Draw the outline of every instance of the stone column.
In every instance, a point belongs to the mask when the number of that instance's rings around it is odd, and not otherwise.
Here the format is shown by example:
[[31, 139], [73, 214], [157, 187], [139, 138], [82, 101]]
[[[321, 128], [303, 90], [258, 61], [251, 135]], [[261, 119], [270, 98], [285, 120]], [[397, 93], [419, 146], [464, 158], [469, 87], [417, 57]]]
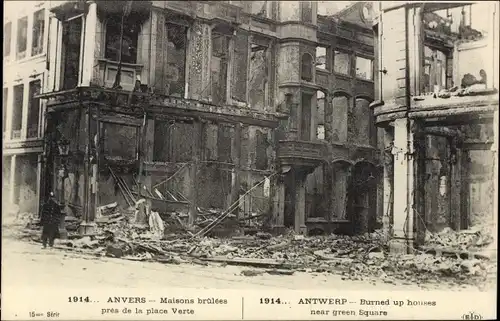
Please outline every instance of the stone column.
[[391, 252], [402, 253], [412, 253], [415, 240], [414, 226], [416, 215], [414, 208], [416, 196], [415, 186], [416, 168], [414, 146], [414, 141], [416, 129], [416, 124], [414, 120], [404, 119], [395, 119], [394, 146], [394, 183], [393, 187], [394, 195], [394, 202], [393, 206], [394, 220], [393, 227], [394, 231], [393, 238], [390, 242], [390, 248]]
[[57, 187], [59, 195], [58, 195], [61, 212], [60, 222], [59, 227], [59, 234], [61, 239], [67, 239], [68, 235], [65, 225], [66, 209], [66, 203], [65, 182], [67, 174], [66, 165], [66, 160], [62, 158], [68, 156], [62, 156], [60, 166], [57, 170]]
[[[144, 149], [144, 161], [149, 162], [153, 161], [154, 145], [155, 121], [152, 119], [148, 119], [147, 121], [145, 138]], [[145, 188], [151, 191], [152, 186], [151, 175], [147, 173], [143, 178], [141, 189], [143, 193], [146, 192]]]
[[393, 213], [394, 191], [393, 181], [394, 179], [394, 159], [392, 153], [392, 147], [394, 139], [394, 134], [392, 128], [385, 128], [383, 138], [383, 145], [384, 149], [382, 154], [383, 160], [383, 216], [382, 220], [384, 233], [386, 238], [389, 238], [391, 235], [390, 225], [393, 220]]
[[[234, 130], [234, 134], [232, 140], [232, 148], [231, 148], [234, 167], [232, 171], [230, 203], [229, 206], [233, 205], [235, 203], [239, 201], [240, 195], [240, 184], [241, 166], [240, 162], [241, 148], [241, 123], [236, 123]], [[244, 214], [244, 211], [242, 212], [239, 211], [239, 206], [232, 212], [240, 218], [240, 214]]]
[[50, 40], [49, 42], [50, 46], [49, 45], [47, 49], [48, 57], [48, 65], [47, 80], [44, 84], [43, 92], [49, 92], [53, 91], [55, 83], [58, 73], [56, 69], [56, 61], [58, 56], [60, 60], [60, 54], [57, 54], [61, 47], [57, 47], [58, 41], [58, 21], [54, 13], [50, 12], [49, 15], [49, 25], [48, 36]]
[[36, 213], [40, 213], [40, 205], [42, 197], [41, 192], [41, 179], [42, 171], [43, 157], [42, 153], [37, 156], [37, 183], [36, 188], [37, 186], [36, 201]]
[[331, 220], [343, 220], [347, 219], [346, 214], [346, 204], [347, 186], [348, 180], [349, 170], [346, 163], [333, 163], [332, 166], [332, 187], [331, 191], [332, 193], [331, 197], [332, 201], [332, 209]]
[[194, 150], [192, 159], [192, 163], [190, 166], [191, 190], [191, 197], [189, 211], [189, 215], [188, 224], [190, 227], [195, 224], [198, 213], [197, 207], [198, 201], [198, 192], [197, 185], [199, 164], [201, 155], [202, 155], [201, 150], [203, 147], [202, 143], [203, 135], [203, 124], [201, 120], [195, 121], [195, 129], [196, 136], [195, 143], [193, 149]]
[[326, 95], [325, 93], [325, 100], [324, 113], [325, 117], [324, 121], [325, 139], [328, 143], [333, 141], [332, 137], [333, 125], [333, 96], [331, 93], [327, 93]]
[[10, 204], [14, 204], [15, 190], [15, 186], [17, 173], [16, 169], [17, 155], [13, 154], [11, 158], [10, 180], [9, 185], [10, 185], [9, 196], [9, 200]]
[[461, 214], [461, 197], [462, 167], [461, 169], [462, 161], [462, 150], [457, 146], [457, 142], [456, 138], [451, 138], [451, 148], [450, 167], [451, 171], [450, 178], [451, 182], [450, 182], [451, 222], [451, 227], [456, 230], [460, 230]]
[[284, 179], [283, 175], [279, 174], [280, 175], [275, 175], [271, 181], [272, 194], [271, 198], [272, 220], [272, 228], [274, 232], [279, 233], [283, 232], [284, 228], [284, 218], [285, 196], [285, 188]]
[[91, 80], [94, 67], [94, 52], [96, 49], [96, 33], [98, 20], [97, 15], [97, 5], [95, 1], [88, 1], [88, 11], [85, 17], [85, 42], [83, 50], [83, 67], [82, 69], [83, 73], [81, 86], [89, 86]]
[[306, 180], [305, 174], [299, 171], [295, 175], [295, 191], [296, 195], [295, 198], [295, 211], [294, 228], [296, 233], [307, 234], [307, 228], [305, 224], [306, 216], [305, 218], [306, 192], [305, 184]]

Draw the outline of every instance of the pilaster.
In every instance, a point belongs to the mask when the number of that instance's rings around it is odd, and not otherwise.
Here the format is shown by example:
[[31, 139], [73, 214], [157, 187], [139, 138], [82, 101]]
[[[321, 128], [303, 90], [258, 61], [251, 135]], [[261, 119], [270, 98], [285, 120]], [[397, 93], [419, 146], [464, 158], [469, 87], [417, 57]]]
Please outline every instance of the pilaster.
[[277, 233], [281, 233], [284, 229], [284, 216], [285, 196], [285, 192], [284, 177], [281, 175], [275, 175], [271, 181], [272, 195], [271, 199], [272, 219], [272, 227], [273, 231]]
[[8, 200], [10, 204], [14, 204], [15, 189], [16, 189], [15, 185], [17, 173], [16, 169], [17, 155], [13, 154], [11, 158], [10, 179], [9, 199]]
[[211, 75], [210, 70], [211, 46], [211, 37], [212, 27], [208, 24], [196, 21], [192, 27], [190, 32], [189, 51], [189, 73], [190, 77], [189, 82], [189, 91], [191, 99], [205, 100], [209, 97], [211, 92], [210, 83], [210, 79]]
[[393, 187], [394, 195], [393, 212], [394, 216], [393, 231], [393, 238], [390, 243], [391, 252], [408, 253], [412, 253], [416, 237], [414, 226], [417, 215], [415, 210], [416, 204], [416, 194], [415, 181], [418, 167], [415, 158], [416, 155], [414, 147], [415, 137], [417, 126], [416, 122], [406, 118], [394, 120], [394, 147], [393, 151], [394, 157], [394, 180]]
[[96, 42], [97, 38], [96, 35], [98, 19], [97, 16], [97, 5], [95, 1], [90, 1], [88, 7], [88, 11], [85, 17], [85, 42], [83, 50], [83, 65], [82, 72], [83, 70], [82, 81], [82, 86], [89, 86], [91, 81], [95, 63], [94, 58], [94, 53], [96, 49]]
[[383, 221], [383, 228], [385, 237], [390, 237], [391, 233], [390, 228], [391, 222], [393, 219], [394, 186], [394, 157], [392, 153], [392, 149], [394, 138], [393, 128], [389, 127], [390, 128], [384, 128], [383, 143], [384, 148], [382, 156], [383, 156]]
[[299, 171], [299, 172], [295, 174], [295, 194], [296, 192], [295, 201], [295, 213], [294, 228], [296, 233], [305, 234], [307, 233], [307, 228], [305, 224], [306, 216], [305, 210], [306, 200], [306, 192], [305, 181], [306, 183], [305, 175]]

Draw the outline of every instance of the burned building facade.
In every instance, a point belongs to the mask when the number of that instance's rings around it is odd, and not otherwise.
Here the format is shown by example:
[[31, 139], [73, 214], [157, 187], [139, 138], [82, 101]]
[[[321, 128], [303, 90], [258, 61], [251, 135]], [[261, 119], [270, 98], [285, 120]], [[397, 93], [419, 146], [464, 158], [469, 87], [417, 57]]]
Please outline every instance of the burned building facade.
[[349, 232], [361, 232], [372, 228], [377, 216], [381, 217], [381, 185], [379, 181], [377, 134], [369, 105], [374, 99], [372, 8], [370, 3], [355, 3], [331, 15], [318, 15], [318, 3], [310, 1], [221, 1], [217, 2], [175, 1], [54, 1], [51, 11], [48, 77], [54, 87], [39, 96], [46, 104], [43, 158], [40, 176], [40, 201], [44, 200], [50, 191], [54, 191], [69, 215], [83, 217], [82, 232], [90, 232], [99, 213], [99, 207], [116, 201], [125, 208], [141, 198], [147, 198], [158, 211], [184, 213], [192, 225], [203, 210], [211, 208], [234, 213], [236, 217], [244, 218], [251, 214], [268, 215], [270, 227], [279, 232], [290, 226], [298, 232], [327, 231], [340, 228]]
[[43, 145], [43, 103], [35, 96], [49, 89], [46, 68], [48, 45], [48, 28], [49, 16], [48, 3], [28, 1], [5, 4], [3, 51], [4, 55], [3, 100], [3, 150], [2, 173], [3, 177], [2, 192], [2, 202], [4, 210], [13, 204], [17, 204], [22, 212], [37, 212]]
[[376, 68], [381, 71], [376, 82], [376, 100], [372, 105], [377, 127], [383, 130], [384, 152], [384, 215], [388, 216], [386, 228], [392, 230], [392, 248], [396, 251], [411, 252], [415, 246], [424, 245], [426, 232], [439, 232], [446, 228], [457, 230], [466, 229], [476, 224], [496, 224], [498, 212], [496, 178], [498, 174], [498, 48], [498, 3], [487, 1], [478, 3], [381, 3], [374, 26], [376, 37]]

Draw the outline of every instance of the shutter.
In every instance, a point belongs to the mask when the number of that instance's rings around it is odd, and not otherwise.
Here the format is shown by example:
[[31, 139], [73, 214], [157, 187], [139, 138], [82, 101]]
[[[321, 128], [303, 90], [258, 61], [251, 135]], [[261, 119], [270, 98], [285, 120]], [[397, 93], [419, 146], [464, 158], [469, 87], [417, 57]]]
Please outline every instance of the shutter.
[[231, 97], [237, 101], [246, 102], [247, 80], [248, 52], [248, 34], [242, 31], [238, 30], [237, 34], [234, 41], [233, 64], [233, 68], [231, 84]]

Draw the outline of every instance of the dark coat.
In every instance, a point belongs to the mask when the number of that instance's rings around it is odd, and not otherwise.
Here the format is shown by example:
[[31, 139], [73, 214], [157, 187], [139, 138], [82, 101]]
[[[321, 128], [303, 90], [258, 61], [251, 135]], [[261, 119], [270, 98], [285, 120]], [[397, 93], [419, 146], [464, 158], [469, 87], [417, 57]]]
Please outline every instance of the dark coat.
[[42, 209], [41, 218], [40, 222], [42, 226], [58, 226], [60, 222], [61, 218], [61, 209], [59, 204], [53, 199], [49, 199], [44, 205]]

